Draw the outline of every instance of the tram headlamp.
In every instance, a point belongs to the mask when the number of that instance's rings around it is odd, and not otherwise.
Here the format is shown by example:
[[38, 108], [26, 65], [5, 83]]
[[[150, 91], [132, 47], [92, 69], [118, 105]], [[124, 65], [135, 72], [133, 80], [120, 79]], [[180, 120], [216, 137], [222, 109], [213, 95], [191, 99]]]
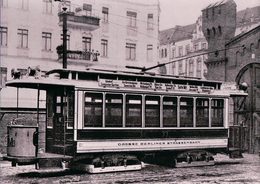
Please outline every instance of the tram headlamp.
[[244, 83], [239, 84], [239, 90], [241, 90], [246, 91], [248, 88], [248, 84], [246, 82], [242, 82]]

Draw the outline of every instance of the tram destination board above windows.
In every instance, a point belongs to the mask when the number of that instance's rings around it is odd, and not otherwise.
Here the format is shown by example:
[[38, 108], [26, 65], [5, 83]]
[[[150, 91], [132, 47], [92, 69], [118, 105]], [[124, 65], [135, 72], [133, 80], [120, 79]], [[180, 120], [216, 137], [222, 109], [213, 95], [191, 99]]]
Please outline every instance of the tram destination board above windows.
[[169, 91], [180, 91], [193, 92], [204, 93], [208, 93], [212, 92], [215, 88], [211, 86], [206, 86], [188, 85], [184, 84], [164, 83], [151, 82], [137, 81], [133, 81], [119, 80], [103, 79], [99, 79], [99, 86], [106, 88], [128, 88], [137, 89], [150, 90]]

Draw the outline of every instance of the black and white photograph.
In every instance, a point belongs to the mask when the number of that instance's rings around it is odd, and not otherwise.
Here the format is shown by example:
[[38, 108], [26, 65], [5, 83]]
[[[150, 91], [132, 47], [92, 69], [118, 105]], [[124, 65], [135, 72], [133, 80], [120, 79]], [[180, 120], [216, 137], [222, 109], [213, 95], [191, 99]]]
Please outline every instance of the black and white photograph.
[[201, 184], [260, 184], [260, 0], [0, 0], [0, 184]]

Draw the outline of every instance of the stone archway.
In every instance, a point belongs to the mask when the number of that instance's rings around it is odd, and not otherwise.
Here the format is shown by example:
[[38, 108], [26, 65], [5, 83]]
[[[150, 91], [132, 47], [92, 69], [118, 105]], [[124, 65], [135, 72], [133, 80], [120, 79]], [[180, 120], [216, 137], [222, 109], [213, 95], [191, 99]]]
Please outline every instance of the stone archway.
[[236, 77], [236, 82], [238, 85], [243, 84], [241, 83], [246, 82], [248, 86], [247, 93], [248, 91], [248, 97], [247, 97], [245, 102], [246, 108], [242, 113], [247, 114], [248, 117], [246, 121], [247, 130], [246, 133], [246, 139], [245, 141], [247, 145], [248, 151], [251, 153], [258, 153], [260, 150], [260, 123], [259, 119], [255, 118], [256, 117], [260, 116], [260, 63], [258, 62], [254, 62], [248, 64], [241, 68], [239, 72]]

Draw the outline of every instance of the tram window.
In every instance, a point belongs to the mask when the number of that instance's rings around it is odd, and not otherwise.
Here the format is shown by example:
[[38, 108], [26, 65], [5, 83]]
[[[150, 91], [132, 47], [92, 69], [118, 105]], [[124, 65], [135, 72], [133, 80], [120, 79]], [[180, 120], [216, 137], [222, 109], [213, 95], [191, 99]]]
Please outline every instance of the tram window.
[[69, 91], [67, 95], [63, 97], [63, 111], [64, 113], [63, 114], [67, 116], [65, 116], [65, 120], [67, 123], [67, 128], [73, 128], [74, 122], [74, 93], [73, 91]]
[[197, 98], [196, 101], [196, 127], [209, 127], [209, 100], [207, 99]]
[[183, 98], [183, 96], [180, 100], [180, 126], [183, 127], [193, 127], [193, 98]]
[[122, 121], [123, 103], [123, 99], [122, 95], [118, 94], [106, 94], [105, 114], [105, 126], [108, 127], [122, 127]]
[[163, 126], [166, 127], [177, 127], [177, 98], [175, 97], [164, 97], [163, 100]]
[[224, 125], [224, 100], [222, 99], [213, 99], [211, 102], [211, 126], [214, 127], [223, 127]]
[[84, 126], [87, 127], [102, 127], [102, 110], [103, 98], [103, 94], [99, 93], [86, 93], [85, 96], [85, 107], [84, 122]]
[[158, 96], [146, 96], [145, 99], [145, 127], [160, 127], [160, 97]]
[[142, 96], [138, 95], [126, 95], [126, 127], [141, 127], [142, 125]]

